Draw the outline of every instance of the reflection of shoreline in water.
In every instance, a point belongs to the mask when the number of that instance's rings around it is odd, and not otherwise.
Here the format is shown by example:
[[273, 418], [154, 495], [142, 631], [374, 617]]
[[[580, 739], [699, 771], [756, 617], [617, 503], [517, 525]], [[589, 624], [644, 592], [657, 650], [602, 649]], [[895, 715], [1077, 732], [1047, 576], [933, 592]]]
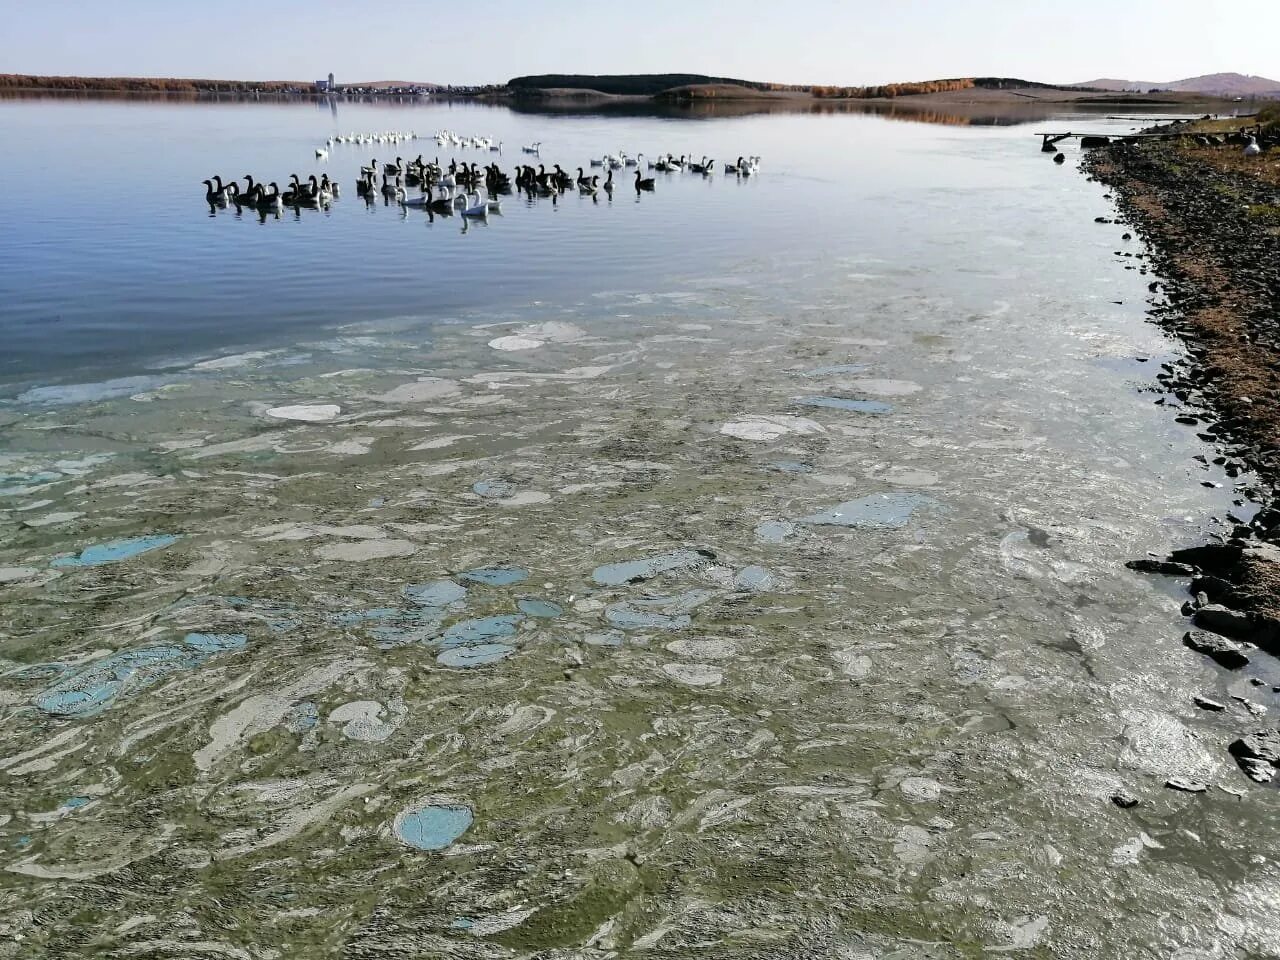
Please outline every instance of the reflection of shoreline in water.
[[[437, 95], [321, 95], [307, 94], [43, 90], [0, 90], [0, 100], [35, 100], [59, 102], [112, 101], [167, 104], [178, 103], [202, 106], [261, 104], [265, 106], [310, 105], [328, 109], [336, 116], [341, 105], [356, 104], [402, 107], [420, 107], [439, 103], [466, 104], [479, 108], [508, 110], [512, 113], [549, 116], [642, 117], [697, 120], [726, 119], [773, 114], [862, 114], [906, 122], [953, 126], [1011, 126], [1039, 122], [1068, 113], [1108, 116], [1116, 105], [1077, 102], [953, 103], [912, 103], [908, 99], [894, 102], [813, 100], [798, 98], [744, 100], [710, 99], [674, 103], [641, 98], [592, 99], [572, 98], [504, 98]], [[1202, 104], [1169, 105], [1168, 114], [1202, 114]]]

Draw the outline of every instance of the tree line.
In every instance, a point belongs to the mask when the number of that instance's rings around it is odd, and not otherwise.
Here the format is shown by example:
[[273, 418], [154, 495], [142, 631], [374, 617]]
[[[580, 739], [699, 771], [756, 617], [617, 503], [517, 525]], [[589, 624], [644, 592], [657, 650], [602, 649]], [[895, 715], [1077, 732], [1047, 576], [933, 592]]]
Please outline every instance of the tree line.
[[811, 88], [812, 96], [821, 99], [892, 99], [897, 97], [956, 91], [975, 88], [976, 84], [974, 78], [960, 78], [918, 82], [896, 83], [882, 85], [849, 87], [815, 85]]
[[281, 93], [298, 91], [300, 84], [281, 81], [260, 82], [170, 78], [135, 78], [119, 77], [109, 78], [0, 74], [0, 90], [47, 90], [119, 92], [184, 93]]

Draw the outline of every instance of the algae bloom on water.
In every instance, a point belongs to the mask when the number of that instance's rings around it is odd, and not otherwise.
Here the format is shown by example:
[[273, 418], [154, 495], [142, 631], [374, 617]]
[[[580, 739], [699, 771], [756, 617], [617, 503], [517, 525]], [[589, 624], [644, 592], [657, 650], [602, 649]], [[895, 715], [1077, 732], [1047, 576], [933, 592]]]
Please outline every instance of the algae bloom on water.
[[398, 814], [393, 825], [393, 831], [397, 838], [406, 844], [417, 849], [430, 851], [443, 849], [449, 846], [465, 833], [474, 820], [472, 809], [464, 805], [428, 805], [409, 809]]
[[58, 568], [92, 567], [126, 560], [144, 553], [170, 546], [179, 540], [180, 536], [164, 534], [127, 538], [87, 547], [77, 556], [60, 557], [53, 560], [51, 566]]

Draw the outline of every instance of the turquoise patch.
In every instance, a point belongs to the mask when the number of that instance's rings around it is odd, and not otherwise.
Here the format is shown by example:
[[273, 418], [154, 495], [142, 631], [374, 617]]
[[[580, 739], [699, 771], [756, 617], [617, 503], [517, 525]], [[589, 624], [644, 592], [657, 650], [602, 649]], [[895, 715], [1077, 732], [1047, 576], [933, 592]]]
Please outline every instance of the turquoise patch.
[[170, 546], [181, 538], [175, 535], [153, 535], [117, 540], [85, 548], [77, 557], [60, 557], [53, 560], [51, 566], [58, 568], [92, 567], [126, 560], [144, 553]]

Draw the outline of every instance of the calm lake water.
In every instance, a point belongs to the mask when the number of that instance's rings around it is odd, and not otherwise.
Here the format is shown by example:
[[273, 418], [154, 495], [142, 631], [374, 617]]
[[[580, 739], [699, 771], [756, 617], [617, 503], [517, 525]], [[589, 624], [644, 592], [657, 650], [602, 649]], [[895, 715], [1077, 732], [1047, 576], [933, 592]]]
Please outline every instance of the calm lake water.
[[[923, 124], [854, 113], [719, 117], [542, 115], [477, 106], [225, 104], [1, 100], [0, 431], [0, 957], [724, 957], [965, 958], [981, 956], [1199, 958], [1279, 956], [1276, 794], [1243, 778], [1225, 746], [1259, 723], [1233, 694], [1275, 712], [1280, 673], [1269, 659], [1231, 675], [1182, 646], [1181, 584], [1129, 574], [1123, 561], [1212, 534], [1227, 509], [1251, 509], [1152, 387], [1179, 348], [1144, 321], [1150, 278], [1102, 188], [1040, 153], [1032, 132], [1049, 127], [1128, 130], [1134, 122], [1070, 116], [1022, 126]], [[757, 178], [659, 174], [654, 194], [506, 201], [501, 215], [469, 227], [354, 196], [359, 165], [420, 154], [490, 162], [490, 153], [417, 143], [313, 150], [337, 133], [445, 129], [503, 140], [507, 171], [529, 141], [569, 171], [606, 152], [764, 157]], [[267, 219], [208, 209], [201, 180], [215, 173], [279, 181], [324, 170], [345, 188], [331, 209]], [[1231, 703], [1221, 714], [1195, 709], [1194, 693]], [[1172, 777], [1204, 783], [1205, 794], [1166, 789]], [[1126, 811], [1110, 801], [1119, 789], [1142, 800]]]

